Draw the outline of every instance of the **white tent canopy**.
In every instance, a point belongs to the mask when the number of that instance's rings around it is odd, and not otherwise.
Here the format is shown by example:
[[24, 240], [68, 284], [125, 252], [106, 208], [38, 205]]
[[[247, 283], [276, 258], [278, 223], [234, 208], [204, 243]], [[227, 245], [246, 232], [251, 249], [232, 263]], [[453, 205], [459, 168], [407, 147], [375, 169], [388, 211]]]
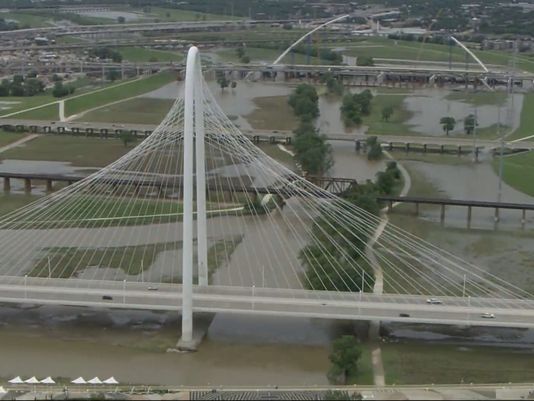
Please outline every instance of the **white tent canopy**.
[[38, 384], [41, 382], [34, 376], [24, 381], [25, 383], [32, 384]]
[[94, 377], [93, 379], [87, 381], [87, 383], [94, 384], [102, 384], [102, 382], [98, 377]]
[[85, 379], [82, 377], [78, 377], [78, 378], [71, 381], [71, 383], [76, 384], [85, 384], [87, 383]]
[[44, 379], [40, 381], [40, 383], [47, 384], [55, 384], [55, 381], [49, 376]]
[[10, 380], [9, 379], [9, 383], [14, 384], [20, 384], [25, 382], [20, 378], [22, 377], [18, 376], [14, 378]]
[[103, 381], [103, 383], [108, 384], [119, 384], [119, 383], [113, 376]]

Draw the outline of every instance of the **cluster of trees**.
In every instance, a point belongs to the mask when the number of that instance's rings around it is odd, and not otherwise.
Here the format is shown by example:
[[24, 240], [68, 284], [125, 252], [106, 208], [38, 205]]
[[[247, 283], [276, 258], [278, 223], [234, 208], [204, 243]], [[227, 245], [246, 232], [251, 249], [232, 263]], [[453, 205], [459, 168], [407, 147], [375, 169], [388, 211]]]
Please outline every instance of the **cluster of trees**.
[[346, 126], [358, 125], [362, 123], [362, 117], [370, 115], [371, 109], [371, 103], [373, 96], [370, 90], [365, 90], [360, 93], [352, 94], [347, 94], [343, 97], [343, 101], [341, 107], [341, 115]]
[[33, 96], [44, 91], [45, 87], [43, 82], [35, 78], [31, 78], [25, 77], [21, 75], [15, 75], [11, 81], [7, 79], [2, 80], [0, 87], [0, 96]]
[[7, 31], [12, 30], [19, 29], [19, 26], [17, 22], [12, 21], [8, 21], [3, 18], [0, 18], [0, 31]]
[[[470, 114], [464, 118], [463, 123], [464, 130], [467, 135], [473, 134], [475, 127], [479, 125], [477, 120], [474, 114]], [[445, 116], [440, 119], [440, 123], [444, 131], [448, 136], [450, 131], [454, 130], [457, 122], [454, 117], [449, 116]]]
[[[354, 272], [353, 261], [358, 261], [365, 252], [365, 248], [369, 238], [369, 230], [357, 227], [349, 227], [339, 224], [339, 219], [343, 218], [341, 210], [348, 210], [349, 206], [346, 202], [338, 201], [330, 205], [325, 205], [319, 217], [315, 219], [312, 227], [313, 239], [312, 243], [300, 251], [299, 258], [306, 268], [306, 279], [307, 287], [314, 290], [349, 291], [355, 292], [371, 290], [374, 284], [374, 273], [371, 267], [364, 263], [360, 265], [363, 273]], [[395, 161], [388, 162], [386, 171], [378, 173], [375, 182], [369, 181], [356, 187], [344, 194], [343, 198], [350, 204], [354, 205], [374, 215], [378, 216], [380, 212], [380, 205], [377, 201], [377, 195], [393, 194], [401, 181], [401, 174]], [[365, 280], [362, 288], [362, 274], [364, 274]], [[338, 210], [335, 214], [332, 210]]]
[[358, 56], [356, 60], [356, 64], [359, 66], [374, 66], [374, 60], [372, 57], [366, 56]]
[[295, 136], [293, 144], [293, 149], [295, 153], [295, 159], [301, 166], [302, 170], [311, 175], [316, 175], [320, 176], [325, 174], [334, 164], [330, 144], [328, 144], [326, 136], [322, 135], [318, 129], [316, 129], [312, 120], [303, 120], [294, 132]]
[[233, 89], [236, 88], [237, 84], [235, 81], [231, 81], [228, 79], [223, 71], [217, 71], [216, 76], [217, 82], [221, 88], [223, 92], [225, 88], [229, 86]]
[[382, 148], [376, 136], [371, 136], [366, 139], [367, 150], [367, 154], [368, 160], [378, 160], [382, 158], [383, 154]]
[[[331, 381], [336, 382], [343, 385], [347, 384], [347, 379], [356, 375], [358, 371], [358, 363], [361, 357], [362, 352], [361, 347], [356, 337], [352, 335], [344, 335], [333, 341], [331, 351], [329, 357], [331, 363], [331, 367], [328, 376]], [[338, 399], [340, 400], [361, 399], [361, 397], [353, 398], [349, 397], [348, 393], [344, 392], [345, 398], [340, 398], [334, 397], [338, 394], [331, 394], [329, 398], [333, 400]]]
[[246, 56], [245, 47], [243, 46], [241, 46], [236, 49], [236, 51], [237, 55], [241, 63], [247, 64], [250, 62], [250, 58], [247, 54]]
[[113, 49], [105, 47], [101, 47], [103, 48], [93, 48], [89, 50], [89, 55], [93, 57], [96, 57], [100, 59], [111, 59], [113, 62], [118, 63], [122, 62], [122, 54], [119, 52]]
[[319, 116], [318, 97], [315, 87], [307, 84], [300, 84], [289, 97], [288, 103], [292, 108], [295, 114], [300, 120], [298, 128], [294, 131], [295, 137], [293, 145], [296, 160], [307, 174], [316, 175], [323, 175], [332, 167], [333, 163], [331, 148], [325, 136], [321, 134], [319, 130], [315, 128], [315, 119]]
[[62, 81], [57, 81], [54, 85], [54, 87], [52, 91], [52, 95], [55, 97], [60, 98], [74, 93], [75, 89], [75, 87], [74, 86], [69, 84], [65, 85], [64, 85]]
[[329, 94], [340, 96], [344, 93], [344, 88], [342, 82], [336, 78], [330, 73], [325, 73], [321, 78], [321, 82], [325, 84], [326, 84], [327, 90]]
[[290, 96], [288, 102], [297, 116], [303, 121], [308, 121], [317, 118], [319, 114], [318, 97], [316, 90], [312, 85], [304, 84], [300, 84]]

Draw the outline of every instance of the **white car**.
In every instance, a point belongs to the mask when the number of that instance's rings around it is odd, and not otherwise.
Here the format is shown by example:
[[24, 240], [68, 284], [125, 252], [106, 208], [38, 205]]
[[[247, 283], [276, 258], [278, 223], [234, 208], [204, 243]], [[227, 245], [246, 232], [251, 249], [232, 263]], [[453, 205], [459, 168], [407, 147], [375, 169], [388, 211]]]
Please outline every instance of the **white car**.
[[152, 291], [157, 291], [158, 289], [158, 287], [154, 287], [150, 286], [147, 288], [147, 290]]
[[495, 318], [495, 315], [492, 313], [483, 313], [479, 316], [482, 318], [493, 319]]
[[437, 305], [442, 304], [442, 301], [436, 298], [430, 298], [426, 300], [426, 303], [429, 304]]

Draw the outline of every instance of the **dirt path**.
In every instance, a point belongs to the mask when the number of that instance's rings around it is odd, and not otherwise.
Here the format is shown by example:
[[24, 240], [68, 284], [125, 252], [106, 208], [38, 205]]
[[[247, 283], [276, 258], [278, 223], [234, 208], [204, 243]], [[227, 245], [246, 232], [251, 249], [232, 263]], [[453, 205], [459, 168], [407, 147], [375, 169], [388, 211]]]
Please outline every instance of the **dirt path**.
[[0, 147], [0, 153], [1, 153], [16, 147], [20, 145], [30, 141], [40, 136], [39, 134], [31, 134], [19, 140], [2, 147]]

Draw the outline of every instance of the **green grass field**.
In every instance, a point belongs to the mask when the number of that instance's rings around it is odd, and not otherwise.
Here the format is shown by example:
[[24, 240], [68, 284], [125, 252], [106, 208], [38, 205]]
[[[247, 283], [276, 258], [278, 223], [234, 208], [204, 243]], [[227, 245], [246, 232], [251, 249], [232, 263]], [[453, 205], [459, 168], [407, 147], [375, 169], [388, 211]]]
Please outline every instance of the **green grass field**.
[[2, 147], [21, 139], [25, 137], [27, 135], [25, 134], [11, 132], [8, 132], [0, 130], [0, 147]]
[[146, 16], [150, 17], [154, 17], [161, 21], [188, 21], [221, 20], [232, 20], [241, 19], [244, 17], [233, 17], [229, 15], [223, 15], [204, 13], [194, 11], [177, 9], [173, 9], [158, 7], [150, 7], [150, 12]]
[[21, 28], [26, 27], [30, 27], [34, 28], [52, 26], [52, 21], [48, 18], [33, 14], [25, 13], [10, 12], [5, 16], [9, 19], [17, 20]]
[[[1, 113], [0, 118], [8, 115], [12, 113], [53, 102], [57, 100], [50, 94], [46, 93], [30, 97], [14, 97], [12, 96], [8, 97], [0, 98], [0, 104], [3, 102], [8, 102], [9, 109], [3, 110]], [[14, 118], [18, 118], [19, 114], [12, 117]]]
[[508, 96], [506, 92], [500, 91], [495, 92], [483, 91], [474, 92], [470, 91], [460, 91], [456, 92], [452, 92], [448, 95], [446, 97], [447, 100], [454, 100], [459, 101], [470, 104], [474, 106], [493, 105], [504, 105]]
[[[503, 179], [507, 184], [520, 191], [529, 195], [534, 196], [534, 151], [512, 156], [506, 156], [503, 160]], [[492, 161], [492, 165], [496, 173], [498, 174], [499, 166], [499, 158], [497, 157]]]
[[94, 108], [113, 102], [147, 93], [175, 80], [176, 78], [172, 72], [164, 71], [146, 78], [129, 81], [119, 85], [115, 85], [93, 93], [89, 93], [83, 96], [67, 99], [65, 103], [65, 112], [66, 116], [70, 116], [86, 110]]
[[159, 50], [155, 49], [151, 49], [140, 47], [125, 47], [120, 49], [120, 53], [124, 60], [134, 62], [156, 62], [154, 61], [163, 62], [180, 62], [185, 58], [182, 52]]
[[40, 197], [38, 196], [22, 194], [16, 194], [10, 193], [0, 192], [0, 216], [3, 216], [36, 200]]
[[[396, 93], [393, 91], [381, 90], [381, 92], [374, 97], [371, 104], [371, 114], [363, 119], [363, 124], [369, 127], [367, 134], [370, 135], [417, 135], [405, 122], [410, 119], [411, 113], [405, 107], [403, 103], [405, 98], [410, 95], [402, 93]], [[382, 119], [382, 109], [389, 106], [394, 108], [393, 114], [387, 122]]]
[[167, 243], [148, 244], [141, 246], [135, 246], [113, 247], [103, 249], [71, 248], [54, 247], [45, 249], [46, 254], [43, 254], [41, 258], [36, 259], [33, 267], [28, 275], [32, 277], [49, 277], [48, 264], [48, 259], [53, 267], [50, 272], [52, 278], [69, 278], [87, 268], [94, 267], [110, 268], [115, 269], [119, 268], [129, 275], [136, 275], [140, 274], [142, 270], [146, 271], [159, 255], [162, 252], [172, 250], [180, 249], [182, 245], [181, 242], [169, 242]]
[[[264, 48], [246, 47], [245, 54], [250, 57], [251, 62], [272, 62], [286, 49], [272, 49]], [[233, 49], [226, 49], [218, 51], [216, 54], [225, 62], [240, 63], [235, 47]], [[299, 53], [294, 53], [294, 64], [307, 64], [307, 56]], [[328, 64], [329, 62], [318, 57], [310, 57], [310, 64]], [[289, 53], [282, 61], [286, 63], [291, 63], [292, 57]]]
[[513, 140], [514, 139], [518, 139], [533, 135], [534, 135], [534, 93], [530, 92], [524, 95], [523, 105], [521, 113], [520, 121], [520, 125], [518, 129], [513, 132], [507, 139]]
[[102, 167], [114, 161], [133, 148], [131, 147], [125, 147], [119, 139], [105, 139], [70, 136], [49, 135], [39, 137], [27, 143], [22, 147], [11, 149], [1, 154], [1, 159], [37, 160], [69, 162], [75, 166], [84, 167]]
[[173, 100], [167, 99], [144, 98], [139, 97], [97, 109], [82, 116], [78, 121], [101, 122], [116, 122], [146, 124], [159, 124], [165, 116], [174, 102]]
[[386, 384], [447, 384], [470, 383], [505, 383], [512, 382], [519, 383], [530, 382], [534, 374], [534, 359], [530, 350], [521, 350], [501, 349], [494, 347], [460, 347], [452, 345], [401, 343], [393, 344], [387, 343], [381, 345], [384, 365], [386, 373]]

